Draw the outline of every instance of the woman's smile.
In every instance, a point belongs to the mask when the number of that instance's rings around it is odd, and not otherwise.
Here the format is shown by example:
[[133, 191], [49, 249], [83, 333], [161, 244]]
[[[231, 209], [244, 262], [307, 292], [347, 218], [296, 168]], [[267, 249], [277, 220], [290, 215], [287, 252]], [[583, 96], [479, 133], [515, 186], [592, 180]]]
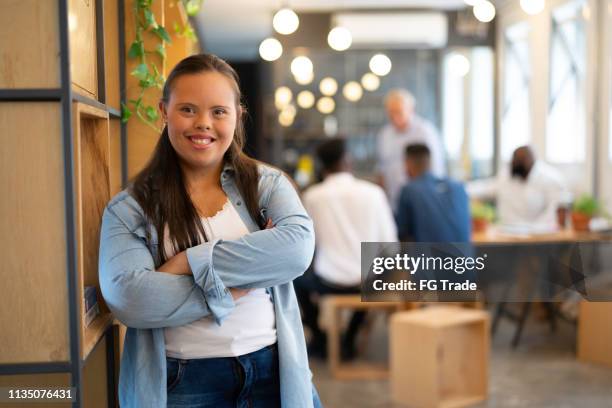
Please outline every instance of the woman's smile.
[[206, 134], [193, 134], [186, 137], [191, 141], [194, 148], [198, 150], [204, 150], [210, 148], [213, 143], [215, 143], [215, 139], [212, 135]]

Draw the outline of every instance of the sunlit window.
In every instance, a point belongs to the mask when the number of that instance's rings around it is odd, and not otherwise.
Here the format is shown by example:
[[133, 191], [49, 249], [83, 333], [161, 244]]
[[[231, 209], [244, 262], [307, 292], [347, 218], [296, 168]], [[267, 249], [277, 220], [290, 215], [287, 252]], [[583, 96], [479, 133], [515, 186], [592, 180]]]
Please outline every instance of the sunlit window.
[[494, 152], [493, 95], [494, 78], [493, 71], [493, 55], [491, 49], [486, 47], [475, 47], [449, 53], [444, 57], [443, 108], [443, 134], [451, 175], [461, 178], [473, 178], [489, 176], [494, 172], [492, 167]]
[[503, 79], [503, 100], [501, 116], [501, 126], [500, 153], [502, 161], [506, 161], [510, 159], [514, 150], [518, 147], [529, 143], [531, 139], [530, 94], [530, 78], [531, 66], [529, 40], [529, 26], [527, 22], [521, 22], [508, 27], [504, 33], [504, 56]]
[[549, 161], [556, 163], [576, 163], [585, 160], [586, 120], [585, 75], [586, 53], [586, 27], [585, 16], [588, 12], [586, 1], [582, 0], [576, 0], [559, 7], [553, 11], [552, 16], [549, 109], [546, 142], [546, 156]]
[[448, 159], [452, 162], [460, 160], [461, 156], [461, 148], [464, 136], [464, 84], [465, 78], [454, 70], [453, 58], [456, 54], [449, 54], [445, 57], [443, 71], [444, 79], [443, 93], [442, 97], [443, 105], [443, 137]]
[[472, 51], [472, 66], [470, 128], [470, 154], [472, 161], [472, 177], [483, 177], [491, 175], [493, 171], [494, 141], [494, 74], [493, 53], [490, 48], [478, 47]]

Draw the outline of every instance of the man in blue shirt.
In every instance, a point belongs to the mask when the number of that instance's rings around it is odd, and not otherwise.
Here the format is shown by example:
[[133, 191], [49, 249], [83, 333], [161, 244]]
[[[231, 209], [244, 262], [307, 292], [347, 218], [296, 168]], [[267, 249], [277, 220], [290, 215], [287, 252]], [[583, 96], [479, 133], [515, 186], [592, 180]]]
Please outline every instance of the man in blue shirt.
[[400, 193], [396, 215], [399, 237], [401, 241], [432, 242], [469, 242], [471, 234], [471, 224], [468, 197], [462, 184], [446, 177], [440, 178], [433, 175], [430, 170], [431, 166], [431, 157], [429, 148], [423, 144], [413, 144], [406, 147], [405, 152], [405, 165], [406, 171], [411, 181], [403, 187]]

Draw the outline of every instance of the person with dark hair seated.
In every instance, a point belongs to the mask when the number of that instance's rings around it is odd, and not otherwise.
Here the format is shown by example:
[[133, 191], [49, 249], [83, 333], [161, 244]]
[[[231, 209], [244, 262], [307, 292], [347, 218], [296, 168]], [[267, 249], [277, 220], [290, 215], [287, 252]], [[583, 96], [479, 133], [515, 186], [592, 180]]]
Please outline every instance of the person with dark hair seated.
[[471, 235], [471, 226], [468, 197], [462, 184], [447, 177], [442, 178], [434, 176], [430, 171], [431, 161], [429, 148], [423, 144], [415, 144], [405, 147], [405, 169], [411, 181], [401, 189], [396, 216], [399, 237], [401, 241], [432, 242], [469, 242]]
[[[314, 223], [316, 242], [315, 256], [313, 269], [294, 282], [297, 296], [303, 313], [303, 323], [311, 330], [312, 338], [309, 347], [309, 355], [325, 356], [326, 336], [317, 323], [319, 310], [313, 295], [340, 294], [354, 294], [360, 292], [361, 272], [360, 260], [361, 242], [367, 241], [382, 242], [397, 241], [397, 234], [390, 205], [382, 188], [372, 183], [355, 178], [351, 173], [350, 159], [343, 139], [337, 138], [325, 142], [318, 147], [316, 153], [322, 165], [324, 181], [307, 189], [303, 196], [303, 203]], [[342, 357], [347, 360], [355, 355], [355, 338], [359, 327], [365, 316], [364, 312], [355, 312], [342, 341]]]

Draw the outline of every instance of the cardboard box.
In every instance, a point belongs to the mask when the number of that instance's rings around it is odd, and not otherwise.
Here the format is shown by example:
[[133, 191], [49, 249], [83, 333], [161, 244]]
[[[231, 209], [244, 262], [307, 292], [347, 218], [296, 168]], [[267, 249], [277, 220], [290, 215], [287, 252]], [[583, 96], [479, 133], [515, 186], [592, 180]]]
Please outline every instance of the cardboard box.
[[462, 407], [483, 401], [487, 398], [488, 382], [488, 367], [490, 343], [489, 326], [490, 319], [487, 311], [473, 310], [451, 306], [432, 306], [424, 309], [397, 313], [391, 318], [390, 349], [390, 363], [392, 396], [394, 401], [412, 407], [430, 408], [435, 407]]
[[594, 302], [582, 301], [580, 304], [578, 326], [578, 337], [577, 341], [578, 353], [578, 359], [582, 361], [606, 365], [612, 368], [612, 325], [610, 324], [612, 317], [612, 302]]

